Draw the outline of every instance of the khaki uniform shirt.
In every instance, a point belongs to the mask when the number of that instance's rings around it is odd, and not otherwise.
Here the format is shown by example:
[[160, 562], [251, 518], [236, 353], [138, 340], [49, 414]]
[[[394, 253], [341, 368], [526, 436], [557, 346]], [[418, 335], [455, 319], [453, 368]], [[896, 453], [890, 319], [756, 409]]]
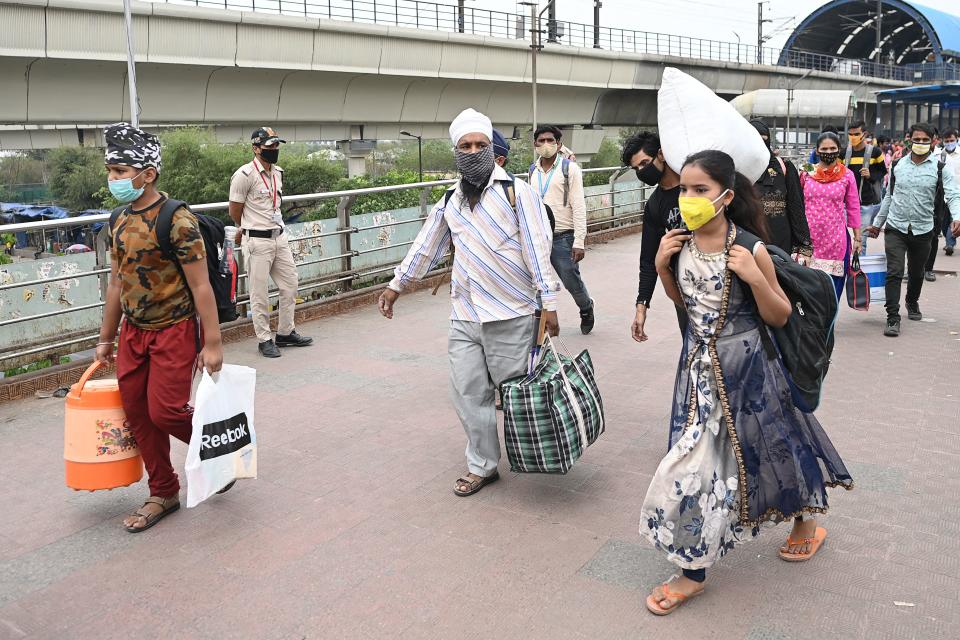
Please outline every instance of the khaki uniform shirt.
[[241, 222], [242, 229], [269, 230], [283, 226], [280, 210], [282, 195], [282, 187], [283, 169], [273, 164], [270, 172], [265, 171], [259, 161], [255, 159], [253, 161], [240, 167], [231, 178], [229, 201], [244, 204]]

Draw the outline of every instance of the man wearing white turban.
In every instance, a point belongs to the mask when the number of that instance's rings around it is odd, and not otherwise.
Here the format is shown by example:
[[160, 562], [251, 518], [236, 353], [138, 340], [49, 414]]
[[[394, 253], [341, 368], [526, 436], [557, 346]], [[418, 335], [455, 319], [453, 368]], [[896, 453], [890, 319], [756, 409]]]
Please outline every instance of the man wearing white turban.
[[436, 204], [378, 304], [381, 312], [389, 320], [400, 292], [435, 268], [447, 255], [451, 247], [455, 249], [451, 279], [452, 309], [448, 348], [451, 370], [451, 394], [468, 439], [466, 451], [468, 474], [455, 481], [454, 494], [467, 497], [498, 478], [500, 451], [494, 391], [505, 380], [526, 373], [527, 359], [536, 334], [535, 315], [540, 297], [548, 331], [553, 335], [559, 334], [556, 305], [560, 282], [551, 265], [552, 235], [544, 205], [530, 185], [511, 177], [494, 160], [492, 123], [489, 118], [473, 109], [466, 109], [452, 123], [449, 130], [461, 178]]

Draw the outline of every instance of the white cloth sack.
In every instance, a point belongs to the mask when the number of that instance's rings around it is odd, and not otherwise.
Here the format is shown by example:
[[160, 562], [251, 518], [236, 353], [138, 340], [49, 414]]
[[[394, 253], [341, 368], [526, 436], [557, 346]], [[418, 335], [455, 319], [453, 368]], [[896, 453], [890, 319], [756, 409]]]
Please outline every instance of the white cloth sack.
[[658, 93], [658, 130], [665, 159], [670, 168], [679, 173], [687, 157], [694, 153], [705, 150], [720, 150], [730, 155], [734, 160], [737, 170], [754, 183], [762, 176], [770, 161], [770, 152], [755, 128], [728, 103], [699, 81], [676, 68], [666, 67], [663, 73], [662, 83]]
[[254, 403], [256, 370], [248, 367], [224, 364], [220, 372], [212, 375], [204, 371], [196, 393], [193, 428], [185, 465], [187, 481], [187, 507], [194, 507], [236, 479], [257, 477], [257, 456], [254, 426]]

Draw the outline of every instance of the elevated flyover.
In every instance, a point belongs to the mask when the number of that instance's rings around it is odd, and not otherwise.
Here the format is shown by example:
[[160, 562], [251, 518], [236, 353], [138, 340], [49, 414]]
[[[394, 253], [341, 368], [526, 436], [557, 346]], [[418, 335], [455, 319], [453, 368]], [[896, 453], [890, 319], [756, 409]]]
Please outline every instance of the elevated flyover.
[[[158, 3], [134, 2], [134, 27], [142, 123], [215, 125], [222, 140], [242, 139], [252, 124], [275, 123], [290, 140], [397, 139], [401, 127], [429, 137], [445, 137], [447, 123], [467, 104], [487, 112], [501, 128], [531, 122], [531, 55], [527, 42], [515, 38], [376, 24]], [[24, 148], [96, 142], [98, 124], [129, 118], [127, 99], [126, 48], [121, 0], [18, 0], [0, 3], [0, 23], [5, 24], [0, 54], [0, 148]], [[776, 57], [756, 56], [767, 64], [746, 64], [755, 55], [724, 43], [686, 39], [677, 46], [669, 36], [631, 32], [630, 52], [549, 43], [538, 58], [539, 119], [571, 126], [613, 126], [655, 123], [655, 95], [664, 65], [676, 66], [696, 76], [722, 95], [731, 96], [756, 89], [781, 87], [785, 77], [800, 76], [804, 70], [775, 66]], [[807, 89], [851, 89], [855, 84], [861, 97], [870, 101], [870, 91], [905, 86], [906, 82], [815, 71], [803, 81]]]

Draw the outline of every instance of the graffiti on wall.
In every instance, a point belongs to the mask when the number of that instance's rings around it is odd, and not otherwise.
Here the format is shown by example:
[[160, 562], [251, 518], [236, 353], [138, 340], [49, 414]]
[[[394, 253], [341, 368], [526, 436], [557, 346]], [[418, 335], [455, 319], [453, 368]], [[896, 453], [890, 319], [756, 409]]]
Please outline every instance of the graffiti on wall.
[[[72, 306], [73, 302], [68, 295], [71, 289], [80, 285], [79, 278], [68, 278], [53, 282], [45, 283], [41, 291], [41, 299], [48, 304], [55, 304], [65, 306]], [[40, 263], [37, 269], [37, 279], [44, 279], [55, 277], [73, 276], [83, 272], [79, 264], [70, 262], [62, 262], [58, 264], [52, 261], [46, 261]]]
[[321, 221], [314, 221], [301, 224], [299, 232], [290, 233], [291, 237], [289, 243], [295, 263], [301, 263], [305, 261], [314, 254], [315, 248], [319, 257], [324, 256], [323, 245], [323, 238], [315, 237], [308, 237], [305, 239], [297, 239], [307, 236], [316, 236], [324, 232]]

